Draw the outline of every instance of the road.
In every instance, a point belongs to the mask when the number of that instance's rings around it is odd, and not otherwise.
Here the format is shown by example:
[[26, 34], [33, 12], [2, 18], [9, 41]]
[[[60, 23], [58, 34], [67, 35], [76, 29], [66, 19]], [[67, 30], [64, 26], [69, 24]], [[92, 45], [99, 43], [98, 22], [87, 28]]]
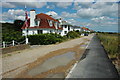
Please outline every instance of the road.
[[85, 52], [83, 56], [82, 56], [80, 61], [77, 65], [71, 72], [72, 73], [69, 73], [66, 79], [71, 78], [118, 78], [118, 74], [116, 69], [115, 67], [110, 60], [107, 55], [102, 45], [101, 45], [99, 40], [96, 35], [92, 38], [92, 39]]
[[16, 51], [16, 52], [9, 53], [10, 55], [11, 56], [3, 57], [2, 60], [2, 74], [4, 78], [13, 78], [22, 71], [28, 67], [28, 63], [29, 64], [35, 61], [41, 57], [46, 56], [44, 55], [51, 53], [49, 52], [54, 52], [54, 51], [62, 49], [71, 48], [75, 46], [80, 45], [82, 43], [89, 42], [93, 36], [93, 34], [90, 34], [92, 35], [82, 37], [80, 38], [75, 39], [66, 41], [58, 44], [49, 45], [36, 47], [20, 51]]

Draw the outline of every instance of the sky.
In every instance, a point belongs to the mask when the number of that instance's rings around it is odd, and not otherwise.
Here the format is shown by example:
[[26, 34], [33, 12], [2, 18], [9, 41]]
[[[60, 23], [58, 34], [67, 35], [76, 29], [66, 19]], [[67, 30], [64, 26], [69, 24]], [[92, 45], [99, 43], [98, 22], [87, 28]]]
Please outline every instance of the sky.
[[36, 10], [36, 14], [43, 13], [50, 15], [51, 14], [53, 18], [60, 19], [58, 18], [62, 18], [62, 20], [66, 20], [69, 23], [73, 25], [84, 27], [86, 27], [93, 30], [97, 31], [110, 32], [118, 32], [118, 19], [119, 21], [118, 14], [118, 8], [119, 0], [110, 0], [112, 1], [106, 0], [83, 0], [64, 0], [58, 1], [53, 0], [49, 1], [41, 0], [42, 1], [34, 0], [1, 0], [2, 4], [1, 6], [2, 12], [0, 13], [0, 17], [2, 17], [2, 21], [1, 19], [0, 22], [7, 22], [12, 23], [17, 19], [23, 20], [25, 19], [25, 4], [27, 8], [26, 9], [28, 11], [28, 15], [29, 17], [29, 12], [31, 9], [35, 9]]

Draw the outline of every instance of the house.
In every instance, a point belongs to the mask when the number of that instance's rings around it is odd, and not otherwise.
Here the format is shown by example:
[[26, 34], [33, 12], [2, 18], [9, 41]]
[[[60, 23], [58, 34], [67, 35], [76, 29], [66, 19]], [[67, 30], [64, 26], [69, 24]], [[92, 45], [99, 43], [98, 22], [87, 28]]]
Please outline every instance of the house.
[[25, 22], [22, 28], [21, 27], [22, 31], [22, 32], [24, 36], [27, 35], [41, 34], [48, 33], [54, 33], [61, 34], [63, 29], [61, 26], [59, 21], [46, 14], [42, 13], [38, 14], [36, 14], [34, 9], [32, 10], [30, 10], [30, 18], [27, 20], [28, 26], [26, 26]]
[[66, 21], [62, 21], [61, 24], [62, 29], [63, 28], [61, 35], [62, 36], [66, 35], [69, 31], [73, 31], [73, 26]]
[[61, 35], [62, 36], [66, 35], [69, 31], [74, 31], [79, 30], [77, 31], [82, 31], [82, 28], [78, 26], [73, 26], [69, 23], [66, 21], [62, 21], [60, 17], [60, 19], [54, 19], [51, 15], [43, 14], [45, 13], [36, 14], [35, 10], [33, 9], [31, 10], [30, 11], [30, 17], [31, 18], [27, 19], [27, 27], [26, 25], [26, 21], [24, 24], [22, 28], [21, 27], [23, 35], [23, 36], [30, 35], [38, 34], [51, 33], [56, 33]]
[[73, 26], [73, 30], [76, 31], [82, 32], [82, 28], [79, 26]]
[[88, 28], [84, 27], [82, 27], [83, 31], [86, 32], [90, 32], [90, 30]]

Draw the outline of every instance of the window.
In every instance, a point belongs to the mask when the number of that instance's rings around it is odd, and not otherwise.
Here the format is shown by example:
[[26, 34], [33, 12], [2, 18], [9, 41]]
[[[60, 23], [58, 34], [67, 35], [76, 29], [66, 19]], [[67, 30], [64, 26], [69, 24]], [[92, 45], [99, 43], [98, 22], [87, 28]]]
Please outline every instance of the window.
[[67, 28], [67, 25], [65, 25], [65, 28]]
[[52, 30], [50, 30], [50, 33], [52, 33]]
[[70, 30], [70, 26], [68, 26], [68, 30]]
[[38, 34], [42, 34], [43, 32], [43, 30], [37, 30]]
[[57, 23], [57, 22], [54, 23], [56, 30], [58, 28]]
[[53, 20], [48, 20], [49, 25], [52, 26], [53, 26], [52, 21]]
[[35, 20], [35, 25], [38, 25], [38, 21]]
[[60, 27], [59, 23], [57, 23], [57, 27]]
[[35, 34], [33, 30], [33, 36]]
[[67, 31], [64, 31], [65, 34], [67, 34]]

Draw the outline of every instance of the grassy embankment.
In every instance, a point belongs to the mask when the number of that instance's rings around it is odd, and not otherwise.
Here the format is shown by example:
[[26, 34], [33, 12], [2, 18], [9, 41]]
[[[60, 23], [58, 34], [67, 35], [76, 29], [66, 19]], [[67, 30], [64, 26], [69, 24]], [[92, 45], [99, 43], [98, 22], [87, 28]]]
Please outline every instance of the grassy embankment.
[[116, 66], [119, 72], [120, 72], [120, 51], [119, 50], [120, 44], [119, 37], [120, 39], [120, 34], [115, 33], [111, 34], [107, 33], [98, 33], [98, 36], [101, 41], [102, 44], [107, 52], [109, 57]]

